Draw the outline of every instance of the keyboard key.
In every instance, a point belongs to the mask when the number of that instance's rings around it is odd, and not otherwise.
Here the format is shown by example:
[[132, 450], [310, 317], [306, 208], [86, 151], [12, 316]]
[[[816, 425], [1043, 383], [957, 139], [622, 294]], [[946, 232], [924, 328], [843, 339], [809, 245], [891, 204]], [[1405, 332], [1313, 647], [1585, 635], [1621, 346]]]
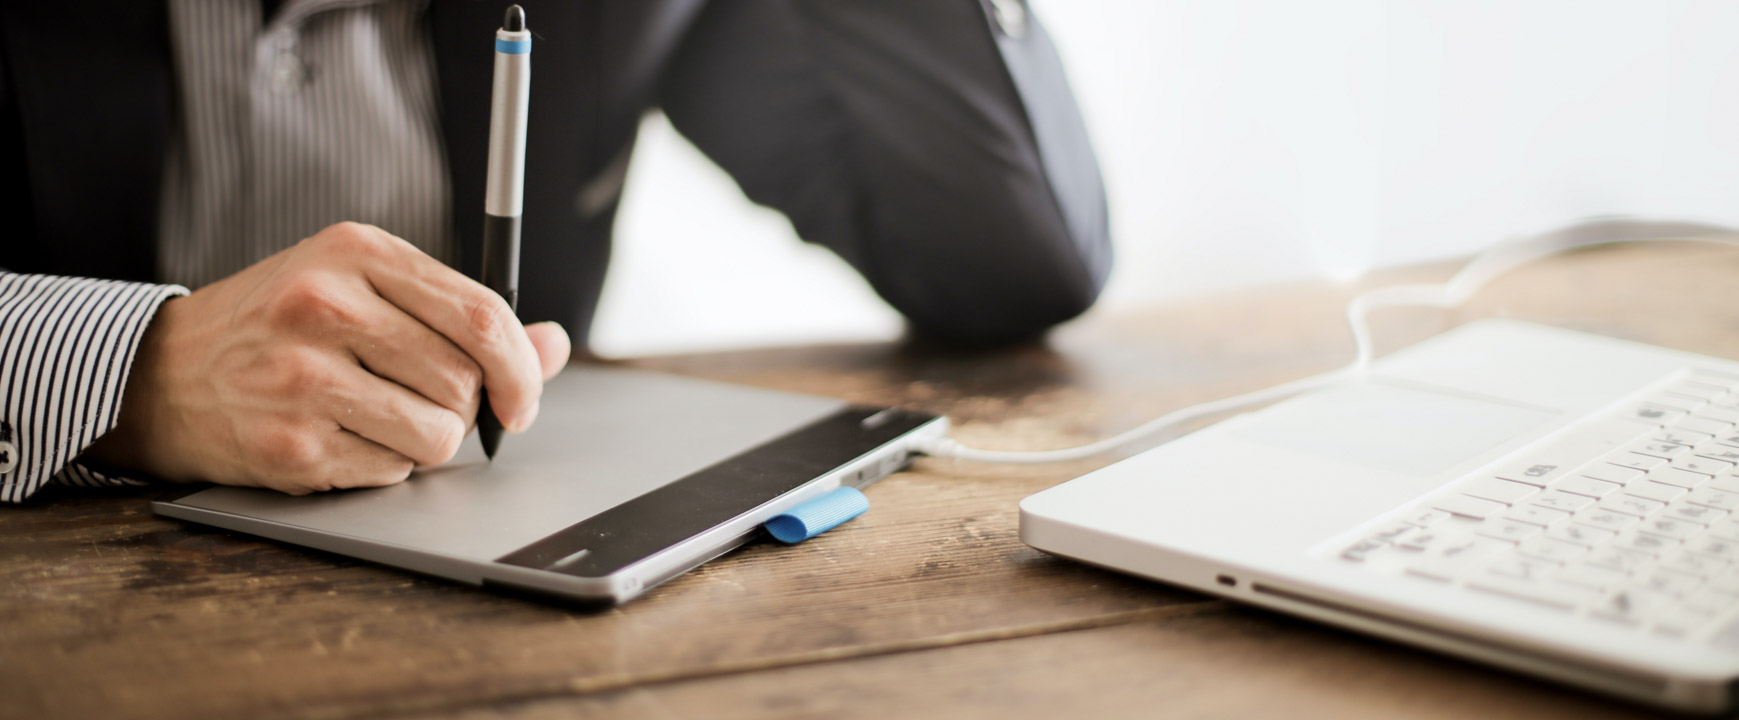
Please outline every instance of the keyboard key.
[[1716, 435], [1727, 433], [1733, 429], [1734, 423], [1727, 422], [1703, 417], [1688, 417], [1674, 422], [1665, 424], [1672, 428]]
[[1716, 619], [1716, 613], [1702, 608], [1680, 606], [1676, 612], [1656, 617], [1652, 628], [1656, 633], [1671, 637], [1686, 637], [1697, 633]]
[[1695, 576], [1699, 578], [1706, 579], [1714, 576], [1725, 568], [1729, 563], [1725, 560], [1681, 551], [1661, 561], [1659, 568]]
[[1696, 455], [1729, 463], [1739, 464], [1739, 448], [1714, 442], [1705, 442], [1695, 447], [1693, 451]]
[[1443, 511], [1430, 509], [1421, 509], [1413, 512], [1403, 517], [1404, 521], [1420, 527], [1429, 527], [1449, 517], [1449, 513]]
[[1671, 464], [1671, 468], [1712, 477], [1734, 467], [1733, 463], [1722, 461], [1700, 456], [1695, 454], [1691, 454], [1674, 460]]
[[1677, 519], [1697, 524], [1705, 527], [1729, 514], [1725, 511], [1701, 505], [1691, 504], [1682, 500], [1671, 505], [1660, 513], [1660, 517]]
[[1739, 522], [1733, 515], [1712, 522], [1708, 529], [1709, 536], [1739, 542]]
[[1639, 521], [1639, 517], [1598, 507], [1584, 509], [1572, 517], [1574, 522], [1613, 532], [1621, 531]]
[[1501, 503], [1480, 499], [1457, 493], [1443, 495], [1433, 499], [1430, 504], [1432, 508], [1460, 516], [1477, 519], [1484, 519], [1505, 510], [1507, 506]]
[[1547, 530], [1546, 536], [1558, 540], [1575, 543], [1587, 547], [1592, 547], [1615, 536], [1617, 532], [1592, 527], [1575, 523], [1566, 523], [1553, 526]]
[[1664, 459], [1669, 461], [1691, 452], [1691, 447], [1687, 445], [1668, 443], [1650, 439], [1645, 440], [1631, 444], [1625, 448], [1628, 452]]
[[1622, 452], [1603, 458], [1608, 463], [1637, 470], [1648, 471], [1666, 465], [1668, 461], [1658, 457], [1631, 452]]
[[1639, 532], [1673, 539], [1681, 542], [1701, 534], [1705, 528], [1701, 525], [1662, 516], [1656, 516], [1644, 520], [1635, 530]]
[[1658, 556], [1668, 551], [1675, 549], [1681, 544], [1679, 540], [1650, 534], [1646, 534], [1631, 530], [1619, 534], [1612, 542], [1610, 547], [1618, 549]]
[[1522, 504], [1514, 507], [1503, 515], [1507, 519], [1547, 527], [1555, 524], [1570, 517], [1570, 512], [1552, 509], [1533, 504]]
[[1730, 561], [1739, 561], [1739, 541], [1714, 537], [1704, 536], [1686, 542], [1684, 548], [1686, 552], [1695, 553], [1711, 557], [1719, 558]]
[[1707, 487], [1725, 491], [1739, 493], [1739, 476], [1735, 476], [1730, 474], [1723, 474], [1715, 477], [1700, 487]]
[[1587, 552], [1587, 548], [1580, 545], [1540, 536], [1527, 539], [1519, 544], [1518, 551], [1526, 557], [1549, 561], [1558, 564], [1563, 564]]
[[1716, 406], [1704, 406], [1692, 412], [1693, 417], [1707, 418], [1732, 424], [1739, 423], [1739, 408]]
[[1703, 484], [1712, 479], [1710, 475], [1670, 467], [1658, 469], [1647, 474], [1648, 479], [1658, 482], [1682, 488], [1692, 488]]
[[1634, 496], [1628, 493], [1611, 497], [1603, 501], [1598, 507], [1604, 509], [1640, 517], [1644, 517], [1663, 508], [1666, 503]]
[[[1564, 477], [1552, 483], [1551, 488], [1596, 499], [1602, 498], [1620, 488], [1622, 484], [1615, 482], [1609, 482], [1584, 475]], [[1646, 476], [1643, 472], [1607, 465], [1618, 470], [1626, 470], [1632, 474], [1632, 479]]]
[[1652, 561], [1652, 555], [1633, 552], [1609, 546], [1593, 550], [1585, 559], [1588, 564], [1626, 572], [1633, 572], [1640, 569]]
[[1366, 562], [1378, 557], [1393, 555], [1393, 547], [1412, 533], [1423, 531], [1419, 528], [1405, 523], [1395, 523], [1377, 529], [1367, 534], [1365, 538], [1351, 545], [1340, 554], [1343, 559], [1358, 562]]
[[1739, 493], [1729, 492], [1709, 487], [1702, 487], [1691, 490], [1682, 500], [1685, 502], [1731, 512], [1739, 509]]
[[1469, 496], [1512, 505], [1536, 493], [1538, 489], [1533, 485], [1494, 478], [1483, 478], [1462, 484], [1457, 489]]
[[1712, 636], [1712, 642], [1717, 646], [1730, 651], [1739, 650], [1739, 619], [1729, 620], [1726, 627], [1716, 631]]
[[1697, 576], [1660, 569], [1645, 574], [1637, 587], [1654, 592], [1677, 597], [1685, 596], [1702, 585], [1703, 581]]
[[1395, 546], [1408, 551], [1424, 553], [1433, 551], [1438, 548], [1457, 542], [1465, 542], [1472, 536], [1468, 534], [1430, 528], [1422, 528], [1417, 532], [1411, 533], [1403, 536], [1394, 543]]
[[1365, 539], [1356, 542], [1341, 552], [1340, 557], [1349, 561], [1360, 562], [1367, 561], [1371, 556], [1387, 547], [1387, 543], [1372, 539]]
[[1520, 580], [1500, 575], [1487, 574], [1470, 580], [1469, 587], [1474, 589], [1529, 601], [1564, 610], [1568, 610], [1599, 598], [1598, 592], [1588, 588], [1542, 578], [1538, 580]]
[[1486, 521], [1475, 531], [1480, 535], [1490, 538], [1512, 542], [1517, 542], [1543, 533], [1544, 528], [1542, 526], [1499, 518], [1495, 518]]
[[1550, 560], [1519, 556], [1497, 558], [1486, 568], [1486, 572], [1515, 579], [1528, 580], [1542, 579], [1557, 572], [1562, 563]]
[[1493, 556], [1509, 552], [1510, 544], [1481, 538], [1473, 538], [1435, 548], [1408, 565], [1407, 569], [1409, 573], [1441, 580], [1452, 580], [1476, 568]]
[[1659, 427], [1673, 425], [1689, 416], [1687, 412], [1650, 404], [1638, 404], [1622, 411], [1617, 415], [1620, 419], [1649, 424]]
[[1705, 610], [1711, 613], [1720, 613], [1739, 605], [1739, 594], [1735, 594], [1716, 588], [1706, 586], [1685, 596], [1683, 603], [1685, 607]]
[[1726, 572], [1720, 573], [1710, 579], [1705, 583], [1704, 588], [1709, 588], [1733, 594], [1739, 594], [1739, 572], [1731, 566]]
[[1646, 471], [1603, 462], [1593, 464], [1581, 470], [1579, 476], [1620, 484], [1626, 484], [1644, 476]]
[[1650, 396], [1645, 402], [1645, 405], [1663, 407], [1690, 413], [1695, 411], [1707, 404], [1706, 400], [1692, 397], [1686, 397], [1670, 393], [1663, 393]]
[[1558, 571], [1555, 577], [1561, 581], [1599, 590], [1607, 590], [1627, 585], [1632, 581], [1627, 573], [1617, 570], [1593, 565], [1573, 564]]
[[1649, 437], [1659, 441], [1683, 445], [1696, 446], [1710, 441], [1712, 436], [1702, 433], [1698, 433], [1686, 430], [1673, 428], [1675, 429], [1662, 429], [1652, 433]]
[[1539, 487], [1543, 487], [1553, 479], [1559, 477], [1568, 472], [1571, 466], [1567, 465], [1530, 462], [1497, 471], [1495, 477], [1515, 482], [1523, 483]]
[[[1550, 489], [1528, 500], [1531, 505], [1566, 512], [1573, 512], [1594, 503], [1594, 499], [1571, 493], [1560, 489]], [[1511, 515], [1510, 517], [1517, 519], [1522, 519]]]
[[1679, 497], [1687, 492], [1686, 488], [1648, 480], [1641, 480], [1625, 486], [1622, 492], [1626, 496], [1651, 500], [1663, 505]]
[[1640, 624], [1662, 615], [1677, 605], [1676, 599], [1669, 595], [1635, 588], [1620, 590], [1591, 607], [1592, 615], [1626, 624]]

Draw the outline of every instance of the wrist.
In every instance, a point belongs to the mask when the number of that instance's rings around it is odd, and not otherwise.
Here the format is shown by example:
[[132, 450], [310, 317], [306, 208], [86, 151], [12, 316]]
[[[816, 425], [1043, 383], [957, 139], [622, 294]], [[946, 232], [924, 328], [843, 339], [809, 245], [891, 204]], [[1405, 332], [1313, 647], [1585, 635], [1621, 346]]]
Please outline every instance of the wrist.
[[143, 475], [168, 480], [182, 480], [165, 460], [162, 444], [154, 437], [164, 422], [160, 394], [166, 382], [164, 371], [169, 365], [169, 335], [184, 302], [173, 298], [161, 304], [141, 337], [121, 392], [121, 406], [115, 425], [84, 451], [80, 459], [123, 475]]

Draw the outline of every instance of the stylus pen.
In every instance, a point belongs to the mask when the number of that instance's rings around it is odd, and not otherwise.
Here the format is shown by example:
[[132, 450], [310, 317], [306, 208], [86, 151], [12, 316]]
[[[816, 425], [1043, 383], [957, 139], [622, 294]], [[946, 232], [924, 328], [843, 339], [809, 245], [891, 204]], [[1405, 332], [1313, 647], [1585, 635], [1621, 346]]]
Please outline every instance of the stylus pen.
[[[483, 237], [482, 281], [486, 286], [500, 294], [516, 312], [517, 304], [525, 145], [529, 91], [531, 36], [526, 27], [524, 11], [518, 4], [507, 8], [503, 26], [496, 34], [491, 117], [487, 171], [485, 222]], [[484, 451], [491, 460], [500, 444], [504, 428], [490, 405], [485, 390], [481, 397], [477, 424]]]

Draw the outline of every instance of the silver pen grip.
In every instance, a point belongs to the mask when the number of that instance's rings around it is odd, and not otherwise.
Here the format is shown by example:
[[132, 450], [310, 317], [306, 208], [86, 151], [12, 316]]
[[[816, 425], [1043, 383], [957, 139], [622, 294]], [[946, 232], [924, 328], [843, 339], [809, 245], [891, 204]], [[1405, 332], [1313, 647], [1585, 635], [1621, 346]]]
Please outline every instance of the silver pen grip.
[[515, 32], [504, 29], [497, 32], [494, 71], [486, 187], [486, 213], [499, 217], [514, 217], [521, 215], [523, 200], [522, 182], [524, 166], [529, 88], [531, 35], [526, 29]]

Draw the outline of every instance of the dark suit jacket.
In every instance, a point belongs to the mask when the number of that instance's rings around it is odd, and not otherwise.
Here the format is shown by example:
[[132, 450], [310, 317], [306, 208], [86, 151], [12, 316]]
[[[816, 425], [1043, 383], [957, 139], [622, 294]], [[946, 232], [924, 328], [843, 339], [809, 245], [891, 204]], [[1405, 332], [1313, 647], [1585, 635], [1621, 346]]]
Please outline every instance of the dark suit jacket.
[[[12, 271], [154, 281], [159, 187], [169, 134], [176, 128], [178, 107], [164, 3], [145, 0], [88, 0], [74, 5], [46, 2], [8, 2], [0, 6], [0, 173], [9, 189], [0, 197], [8, 229], [0, 232], [0, 265]], [[705, 0], [520, 0], [537, 33], [528, 134], [520, 307], [526, 321], [558, 319], [579, 339], [586, 336], [607, 260], [615, 199], [581, 209], [580, 192], [631, 144], [642, 112], [652, 104], [661, 69]], [[500, 25], [502, 4], [460, 0], [432, 0], [428, 13], [439, 80], [440, 118], [445, 139], [462, 270], [475, 277], [479, 265], [494, 29]]]

